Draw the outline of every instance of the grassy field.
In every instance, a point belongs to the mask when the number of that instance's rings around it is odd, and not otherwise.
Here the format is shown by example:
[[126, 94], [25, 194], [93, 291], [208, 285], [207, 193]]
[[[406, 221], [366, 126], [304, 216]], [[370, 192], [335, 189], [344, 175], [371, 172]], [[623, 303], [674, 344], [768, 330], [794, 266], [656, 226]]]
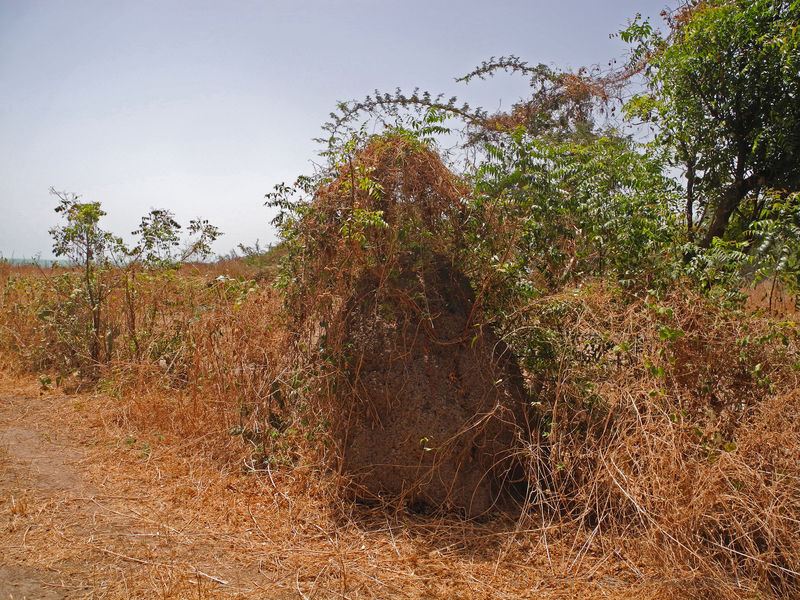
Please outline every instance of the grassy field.
[[556, 373], [524, 373], [530, 390], [537, 389], [551, 428], [526, 443], [546, 477], [536, 478], [532, 465], [525, 498], [515, 510], [499, 509], [469, 520], [456, 513], [385, 503], [361, 503], [347, 493], [343, 475], [330, 469], [319, 444], [297, 418], [292, 428], [264, 430], [272, 385], [291, 356], [271, 266], [236, 263], [187, 266], [178, 271], [138, 273], [134, 302], [126, 301], [124, 285], [115, 287], [104, 313], [114, 341], [103, 349], [102, 361], [89, 362], [79, 322], [68, 309], [70, 271], [5, 266], [0, 274], [2, 369], [0, 377], [0, 513], [2, 517], [0, 592], [15, 598], [792, 598], [800, 588], [800, 447], [799, 346], [792, 301], [771, 304], [780, 314], [766, 314], [764, 293], [754, 293], [747, 308], [718, 307], [687, 289], [673, 289], [661, 297], [635, 297], [600, 282], [539, 299], [536, 315], [558, 314]]

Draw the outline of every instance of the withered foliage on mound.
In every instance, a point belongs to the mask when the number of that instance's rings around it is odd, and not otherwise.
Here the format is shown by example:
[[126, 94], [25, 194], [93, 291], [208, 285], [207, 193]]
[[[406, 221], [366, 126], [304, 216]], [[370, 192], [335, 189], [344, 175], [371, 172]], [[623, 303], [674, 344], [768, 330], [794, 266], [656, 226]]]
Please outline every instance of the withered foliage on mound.
[[296, 253], [290, 265], [286, 307], [294, 325], [296, 358], [303, 376], [293, 375], [291, 395], [303, 387], [303, 398], [329, 430], [337, 469], [350, 478], [348, 488], [362, 498], [459, 507], [472, 514], [483, 513], [502, 500], [512, 482], [516, 455], [525, 431], [523, 385], [514, 361], [490, 330], [481, 327], [482, 311], [469, 282], [460, 270], [460, 259], [466, 249], [461, 238], [465, 189], [434, 152], [415, 139], [398, 134], [375, 137], [339, 164], [332, 180], [317, 189], [312, 201], [301, 209], [291, 237]]
[[443, 260], [417, 269], [402, 264], [397, 277], [382, 294], [378, 290], [376, 280], [366, 275], [359, 283], [345, 308], [345, 339], [350, 346], [351, 370], [344, 393], [335, 399], [342, 416], [337, 419], [338, 436], [342, 441], [342, 465], [366, 497], [385, 494], [413, 504], [450, 505], [466, 508], [470, 514], [482, 514], [501, 500], [512, 484], [523, 484], [515, 455], [522, 441], [529, 438], [525, 425], [523, 384], [517, 368], [507, 349], [488, 328], [483, 330], [468, 326], [475, 298], [468, 281]]
[[[397, 136], [374, 138], [339, 164], [335, 174], [299, 212], [288, 241], [295, 242], [284, 281], [287, 291], [285, 308], [294, 318], [293, 382], [284, 392], [313, 400], [337, 442], [334, 457], [364, 498], [397, 493], [407, 501], [450, 502], [479, 512], [496, 498], [496, 485], [524, 479], [518, 487], [531, 528], [551, 523], [583, 540], [578, 555], [592, 547], [611, 554], [629, 546], [682, 585], [685, 594], [724, 598], [747, 592], [790, 597], [800, 589], [800, 504], [800, 410], [797, 394], [800, 355], [796, 325], [743, 314], [709, 300], [676, 281], [672, 292], [638, 288], [625, 291], [600, 280], [527, 300], [499, 295], [464, 239], [472, 239], [462, 188], [434, 154], [416, 141]], [[495, 233], [513, 238], [515, 223], [506, 222]], [[468, 402], [459, 395], [465, 386], [475, 393]], [[523, 415], [520, 398], [534, 411]], [[487, 314], [494, 315], [495, 327], [486, 326]]]

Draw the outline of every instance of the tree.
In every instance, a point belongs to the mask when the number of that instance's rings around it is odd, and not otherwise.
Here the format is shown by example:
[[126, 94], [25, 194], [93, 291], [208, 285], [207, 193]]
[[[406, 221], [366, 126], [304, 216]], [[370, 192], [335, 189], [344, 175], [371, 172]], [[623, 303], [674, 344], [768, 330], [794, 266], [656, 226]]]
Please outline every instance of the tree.
[[138, 238], [135, 245], [129, 246], [119, 237], [101, 228], [100, 221], [106, 214], [99, 202], [80, 202], [80, 196], [51, 188], [50, 192], [60, 200], [55, 210], [66, 220], [63, 224], [48, 230], [54, 242], [53, 251], [57, 257], [66, 257], [78, 267], [79, 285], [70, 286], [68, 303], [88, 310], [88, 323], [84, 316], [75, 319], [72, 338], [81, 349], [78, 353], [82, 355], [88, 354], [90, 368], [110, 358], [113, 340], [116, 333], [105, 323], [103, 315], [109, 297], [119, 286], [124, 289], [125, 311], [132, 345], [137, 358], [140, 350], [134, 307], [137, 290], [137, 277], [141, 270], [154, 271], [177, 268], [183, 262], [193, 258], [206, 258], [211, 252], [210, 244], [221, 234], [218, 228], [201, 219], [191, 220], [188, 229], [189, 237], [181, 247], [180, 225], [169, 210], [153, 209], [141, 219], [140, 227], [131, 233]]
[[184, 244], [181, 251], [181, 225], [175, 220], [175, 216], [171, 211], [164, 209], [153, 209], [140, 220], [140, 227], [131, 234], [139, 237], [135, 246], [129, 247], [119, 244], [124, 256], [124, 267], [121, 271], [128, 333], [134, 355], [138, 360], [141, 350], [135, 307], [137, 292], [137, 280], [142, 270], [151, 271], [179, 268], [183, 262], [195, 258], [204, 259], [211, 254], [211, 245], [221, 234], [220, 230], [206, 220], [198, 219], [191, 220], [188, 229], [190, 237]]
[[138, 243], [126, 252], [131, 263], [149, 268], [174, 268], [191, 259], [206, 259], [211, 253], [211, 245], [221, 234], [220, 230], [205, 219], [191, 219], [188, 229], [190, 237], [185, 243], [183, 249], [179, 251], [181, 244], [180, 232], [182, 228], [171, 211], [163, 209], [151, 209], [151, 211], [141, 219], [140, 227], [131, 233], [139, 237]]
[[673, 164], [684, 169], [686, 188], [686, 221], [690, 241], [698, 234], [700, 247], [709, 248], [714, 239], [744, 231], [757, 219], [766, 202], [765, 189], [770, 188], [786, 193], [800, 189], [800, 4], [794, 0], [713, 0], [690, 3], [668, 16], [669, 32], [666, 38], [638, 18], [620, 36], [634, 45], [633, 60], [646, 74], [650, 93], [637, 96], [628, 106], [628, 112], [658, 123], [657, 142], [671, 148]]
[[545, 141], [520, 128], [499, 146], [487, 146], [488, 158], [475, 173], [473, 194], [470, 200], [468, 230], [474, 235], [472, 256], [484, 262], [476, 269], [502, 272], [502, 278], [520, 298], [559, 288], [569, 282], [578, 283], [589, 277], [613, 275], [624, 285], [642, 283], [652, 278], [657, 265], [662, 265], [675, 231], [671, 199], [675, 198], [675, 185], [664, 173], [661, 156], [640, 153], [635, 143], [612, 133], [582, 142], [567, 141], [560, 143]]
[[102, 323], [102, 310], [107, 296], [111, 288], [103, 278], [103, 274], [110, 261], [110, 253], [113, 249], [122, 247], [122, 241], [100, 227], [99, 220], [107, 214], [100, 207], [100, 202], [84, 203], [79, 201], [79, 196], [51, 188], [50, 193], [58, 198], [59, 203], [55, 211], [62, 214], [67, 223], [48, 230], [54, 241], [53, 250], [56, 257], [65, 256], [80, 267], [83, 284], [82, 292], [88, 305], [91, 323], [91, 337], [89, 345], [90, 360], [95, 363], [101, 359], [101, 349], [105, 347]]

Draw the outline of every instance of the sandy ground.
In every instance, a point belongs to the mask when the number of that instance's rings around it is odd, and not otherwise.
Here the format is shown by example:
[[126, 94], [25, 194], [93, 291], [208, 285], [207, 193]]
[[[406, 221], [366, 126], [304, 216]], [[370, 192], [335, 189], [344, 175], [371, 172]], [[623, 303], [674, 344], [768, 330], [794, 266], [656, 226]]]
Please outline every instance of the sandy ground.
[[[53, 564], [45, 557], [32, 555], [33, 548], [28, 546], [28, 537], [46, 535], [54, 545], [62, 545], [68, 542], [72, 528], [66, 522], [62, 528], [55, 522], [44, 522], [38, 517], [49, 507], [69, 507], [95, 495], [95, 490], [82, 479], [80, 462], [84, 455], [78, 440], [67, 432], [47, 427], [46, 417], [47, 401], [17, 393], [4, 391], [0, 396], [0, 509], [8, 543], [0, 560], [0, 598], [62, 598], [73, 588], [71, 576], [83, 566], [80, 561], [72, 561], [68, 564]], [[67, 508], [72, 517], [80, 511]]]
[[[34, 385], [0, 379], [0, 584], [0, 600], [68, 598], [298, 597], [298, 593], [274, 589], [265, 596], [263, 585], [272, 581], [271, 573], [259, 576], [258, 564], [241, 564], [230, 556], [232, 537], [247, 535], [247, 528], [227, 527], [224, 519], [237, 520], [241, 510], [207, 511], [214, 520], [224, 516], [212, 533], [202, 521], [192, 528], [191, 520], [197, 521], [204, 476], [201, 472], [177, 485], [182, 473], [158, 473], [164, 462], [155, 457], [158, 434], [152, 444], [122, 435], [86, 414], [91, 398], [51, 393], [41, 394]], [[173, 511], [175, 496], [183, 499], [185, 510]], [[194, 486], [196, 494], [187, 491]]]

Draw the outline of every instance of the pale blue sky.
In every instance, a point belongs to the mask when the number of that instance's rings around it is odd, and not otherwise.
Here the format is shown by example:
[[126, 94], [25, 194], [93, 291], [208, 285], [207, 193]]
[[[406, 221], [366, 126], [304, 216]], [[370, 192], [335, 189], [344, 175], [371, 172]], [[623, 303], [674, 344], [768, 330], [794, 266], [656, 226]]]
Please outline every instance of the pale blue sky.
[[104, 226], [119, 234], [130, 232], [149, 208], [171, 208], [183, 222], [202, 215], [224, 231], [214, 250], [223, 254], [241, 242], [275, 240], [262, 198], [274, 185], [308, 171], [318, 148], [312, 141], [338, 100], [362, 97], [375, 89], [420, 88], [448, 93], [491, 110], [509, 106], [525, 92], [524, 80], [505, 78], [463, 86], [452, 81], [490, 56], [515, 54], [530, 62], [576, 67], [625, 55], [621, 41], [608, 38], [638, 12], [654, 17], [669, 4], [666, 0], [600, 2], [596, 0], [461, 2], [372, 0], [219, 0], [95, 0], [0, 0], [0, 254], [7, 256], [51, 255], [47, 230], [57, 222], [49, 186], [81, 194], [85, 201], [100, 201], [108, 214]]

